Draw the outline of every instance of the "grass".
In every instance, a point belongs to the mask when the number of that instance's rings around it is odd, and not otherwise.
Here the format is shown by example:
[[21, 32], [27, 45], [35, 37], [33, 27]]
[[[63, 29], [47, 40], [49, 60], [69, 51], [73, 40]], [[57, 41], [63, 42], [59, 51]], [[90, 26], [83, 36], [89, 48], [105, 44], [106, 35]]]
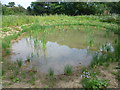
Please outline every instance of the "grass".
[[[17, 37], [21, 35], [20, 34], [24, 32], [28, 32], [33, 31], [33, 32], [37, 30], [41, 31], [45, 31], [46, 33], [46, 29], [53, 28], [53, 32], [55, 27], [56, 28], [60, 26], [61, 29], [63, 29], [67, 26], [76, 26], [76, 27], [80, 25], [80, 26], [84, 26], [84, 28], [87, 26], [91, 26], [99, 28], [105, 28], [109, 30], [113, 30], [115, 31], [118, 26], [116, 24], [110, 23], [109, 24], [105, 22], [104, 23], [99, 21], [99, 17], [95, 16], [74, 16], [76, 17], [62, 15], [40, 16], [13, 16], [15, 15], [9, 16], [9, 15], [7, 16], [3, 16], [3, 28], [1, 29], [0, 30], [7, 31], [5, 30], [9, 31], [12, 30], [7, 27], [10, 26], [8, 27], [15, 26], [22, 26], [20, 27], [24, 30], [23, 31], [17, 34], [14, 34], [10, 36], [8, 36], [1, 40], [3, 41], [2, 45], [3, 49], [9, 48], [10, 46], [10, 41], [17, 38]], [[95, 43], [93, 39], [90, 39], [88, 42], [92, 47], [94, 43]], [[29, 26], [24, 26], [24, 24], [32, 24], [30, 23], [34, 23], [33, 25]], [[45, 45], [45, 43], [43, 43], [43, 48]], [[86, 23], [86, 20], [90, 20], [88, 21]], [[90, 29], [88, 28], [85, 29], [88, 31], [87, 29]], [[94, 18], [94, 22], [93, 20]], [[10, 20], [10, 24], [9, 22]], [[70, 21], [72, 22], [69, 22]]]
[[70, 65], [66, 65], [64, 69], [64, 74], [69, 75], [71, 75], [73, 72], [73, 67]]
[[17, 60], [17, 64], [20, 68], [21, 67], [23, 63], [22, 60]]
[[48, 76], [50, 80], [56, 79], [55, 78], [55, 74], [53, 69], [51, 68], [49, 68], [48, 72]]

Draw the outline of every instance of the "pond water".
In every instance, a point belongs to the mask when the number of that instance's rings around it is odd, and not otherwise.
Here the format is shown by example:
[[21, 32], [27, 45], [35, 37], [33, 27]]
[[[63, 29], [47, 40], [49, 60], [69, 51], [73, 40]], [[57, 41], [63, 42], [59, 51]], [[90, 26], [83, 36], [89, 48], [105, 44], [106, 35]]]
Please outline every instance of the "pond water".
[[[79, 66], [77, 65], [84, 66], [88, 66], [92, 60], [93, 54], [94, 56], [95, 51], [97, 51], [99, 46], [107, 42], [113, 43], [112, 42], [112, 38], [105, 38], [103, 33], [99, 32], [97, 32], [93, 34], [89, 34], [88, 32], [75, 30], [60, 31], [56, 30], [58, 31], [50, 32], [51, 33], [45, 32], [38, 32], [38, 31], [27, 34], [17, 42], [13, 43], [11, 47], [12, 52], [13, 54], [9, 57], [12, 61], [21, 60], [24, 62], [26, 62], [29, 58], [30, 59], [29, 68], [33, 67], [34, 66], [37, 70], [38, 71], [42, 73], [48, 73], [48, 71], [51, 67], [55, 72], [56, 74], [60, 74], [64, 72], [64, 68], [66, 65]], [[91, 48], [88, 47], [92, 46], [91, 47]], [[27, 63], [23, 63], [25, 64]]]

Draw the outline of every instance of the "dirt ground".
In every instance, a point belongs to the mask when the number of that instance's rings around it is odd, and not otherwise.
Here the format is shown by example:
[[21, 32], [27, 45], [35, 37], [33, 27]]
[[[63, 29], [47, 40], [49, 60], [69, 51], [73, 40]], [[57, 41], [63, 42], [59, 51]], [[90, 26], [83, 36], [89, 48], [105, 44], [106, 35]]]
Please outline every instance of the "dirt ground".
[[[4, 80], [3, 81], [3, 88], [82, 88], [82, 86], [81, 82], [82, 78], [80, 77], [82, 73], [81, 71], [82, 67], [78, 66], [77, 68], [76, 66], [74, 73], [72, 75], [68, 76], [63, 74], [61, 75], [57, 75], [56, 78], [55, 82], [52, 84], [51, 85], [52, 81], [49, 81], [48, 78], [45, 77], [45, 75], [42, 79], [41, 77], [39, 78], [35, 81], [35, 85], [31, 85], [31, 84], [23, 82], [15, 83], [10, 84], [10, 81]], [[118, 82], [116, 78], [116, 75], [113, 74], [113, 72], [117, 72], [118, 71], [114, 68], [119, 64], [116, 62], [112, 63], [110, 63], [108, 67], [104, 66], [98, 66], [93, 70], [95, 71], [99, 71], [100, 74], [96, 76], [99, 78], [101, 78], [109, 80], [109, 84], [108, 88], [118, 88], [119, 86], [118, 87]]]

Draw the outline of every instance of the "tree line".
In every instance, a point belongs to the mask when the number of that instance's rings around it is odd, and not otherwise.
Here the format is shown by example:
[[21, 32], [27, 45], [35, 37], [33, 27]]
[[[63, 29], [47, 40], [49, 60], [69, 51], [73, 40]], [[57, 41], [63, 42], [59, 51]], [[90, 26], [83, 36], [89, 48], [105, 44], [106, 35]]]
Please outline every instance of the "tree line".
[[94, 15], [98, 14], [96, 15], [105, 14], [109, 14], [113, 13], [120, 14], [120, 2], [32, 2], [30, 6], [26, 7], [28, 8], [26, 9], [20, 5], [17, 6], [16, 7], [14, 2], [9, 2], [8, 5], [2, 5], [2, 11], [3, 15], [19, 14], [35, 15], [44, 15], [44, 14], [48, 15], [53, 14], [51, 15], [58, 14], [73, 15]]
[[21, 5], [15, 6], [15, 2], [9, 2], [8, 5], [4, 4], [3, 6], [2, 4], [2, 14], [5, 15], [14, 15], [19, 14], [17, 15], [22, 14], [26, 14], [27, 10], [22, 6]]

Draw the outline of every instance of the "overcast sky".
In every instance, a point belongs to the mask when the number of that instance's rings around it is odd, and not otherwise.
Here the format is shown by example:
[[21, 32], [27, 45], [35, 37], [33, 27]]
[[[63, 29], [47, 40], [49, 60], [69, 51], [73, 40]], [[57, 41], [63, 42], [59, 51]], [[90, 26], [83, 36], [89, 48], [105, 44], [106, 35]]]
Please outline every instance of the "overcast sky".
[[30, 6], [31, 2], [35, 2], [37, 0], [0, 0], [2, 4], [8, 4], [8, 2], [15, 2], [16, 5], [20, 4], [22, 6], [26, 8], [29, 6]]

